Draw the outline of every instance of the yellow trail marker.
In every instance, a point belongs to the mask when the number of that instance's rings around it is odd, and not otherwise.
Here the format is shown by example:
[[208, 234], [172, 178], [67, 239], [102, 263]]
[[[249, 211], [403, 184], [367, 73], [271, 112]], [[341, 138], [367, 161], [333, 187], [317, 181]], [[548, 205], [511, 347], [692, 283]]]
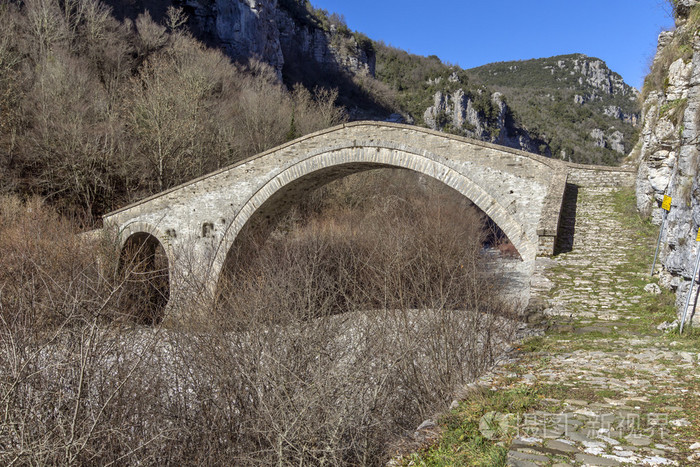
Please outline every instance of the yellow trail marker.
[[650, 276], [653, 276], [654, 274], [655, 265], [657, 260], [660, 246], [665, 227], [667, 216], [671, 208], [672, 201], [672, 197], [664, 194], [661, 206], [663, 210], [663, 217], [661, 226], [659, 232], [655, 254], [651, 269]]
[[672, 197], [668, 196], [669, 195], [664, 195], [661, 207], [666, 211], [670, 211], [671, 207]]

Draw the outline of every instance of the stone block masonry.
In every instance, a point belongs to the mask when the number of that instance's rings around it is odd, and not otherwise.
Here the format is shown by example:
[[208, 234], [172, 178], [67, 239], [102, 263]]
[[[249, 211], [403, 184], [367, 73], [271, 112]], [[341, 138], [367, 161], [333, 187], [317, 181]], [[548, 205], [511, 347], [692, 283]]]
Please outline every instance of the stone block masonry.
[[602, 167], [596, 166], [592, 167], [575, 164], [569, 164], [568, 179], [569, 183], [582, 187], [633, 187], [636, 180], [636, 170], [629, 168], [624, 168]]
[[203, 303], [214, 294], [218, 278], [234, 240], [245, 226], [263, 219], [275, 218], [295, 203], [300, 194], [352, 173], [383, 167], [402, 168], [415, 171], [443, 182], [468, 198], [497, 224], [513, 244], [526, 264], [531, 265], [537, 255], [552, 254], [556, 236], [564, 190], [568, 178], [574, 178], [577, 183], [594, 183], [604, 178], [613, 183], [626, 177], [628, 172], [606, 168], [591, 169], [508, 148], [406, 125], [358, 121], [312, 134], [103, 216], [104, 226], [118, 233], [123, 245], [134, 234], [149, 233], [164, 246], [169, 262], [171, 285], [171, 304], [194, 300]]
[[529, 465], [521, 462], [535, 459], [538, 465], [697, 465], [700, 460], [700, 445], [687, 431], [697, 413], [688, 395], [695, 392], [700, 371], [700, 355], [672, 336], [666, 338], [657, 336], [655, 326], [646, 323], [636, 324], [647, 290], [633, 284], [648, 273], [646, 265], [635, 262], [637, 247], [626, 240], [635, 236], [634, 228], [623, 221], [624, 215], [611, 200], [618, 186], [580, 186], [577, 202], [576, 236], [572, 251], [544, 260], [544, 288], [540, 292], [553, 332], [542, 338], [543, 345], [535, 351], [512, 354], [490, 373], [476, 381], [481, 387], [502, 391], [524, 386], [536, 388], [543, 396], [536, 405], [516, 419], [513, 428], [516, 434], [508, 452], [509, 465]]

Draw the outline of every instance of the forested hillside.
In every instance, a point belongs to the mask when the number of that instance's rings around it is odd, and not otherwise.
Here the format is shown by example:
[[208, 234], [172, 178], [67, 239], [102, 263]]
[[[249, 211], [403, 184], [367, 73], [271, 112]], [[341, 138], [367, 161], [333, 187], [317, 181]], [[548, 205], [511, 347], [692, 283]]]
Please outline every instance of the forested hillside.
[[636, 141], [639, 116], [638, 93], [600, 60], [579, 54], [521, 61], [496, 63], [468, 70], [444, 63], [436, 56], [420, 57], [378, 42], [374, 44], [377, 54], [376, 77], [395, 93], [394, 100], [408, 121], [444, 131], [476, 138], [574, 162], [616, 165], [629, 153]]
[[518, 121], [528, 132], [538, 135], [547, 142], [554, 157], [585, 163], [617, 164], [629, 153], [636, 142], [638, 132], [639, 108], [638, 93], [623, 81], [619, 75], [608, 68], [603, 61], [580, 54], [537, 59], [495, 63], [468, 70], [466, 74], [475, 82], [484, 84], [504, 94]]
[[489, 65], [468, 71], [445, 63], [435, 56], [420, 57], [373, 40], [349, 29], [341, 15], [315, 8], [306, 0], [249, 3], [234, 0], [224, 12], [211, 2], [183, 2], [180, 9], [168, 2], [110, 0], [110, 7], [98, 0], [33, 0], [7, 3], [0, 10], [0, 90], [0, 176], [0, 193], [37, 194], [63, 211], [78, 214], [89, 225], [107, 211], [313, 131], [350, 118], [402, 121], [576, 162], [615, 164], [630, 150], [636, 133], [637, 94], [601, 61], [580, 55]]
[[0, 193], [37, 194], [66, 212], [73, 212], [89, 223], [104, 212], [172, 186], [310, 132], [336, 124], [345, 118], [343, 109], [335, 106], [336, 91], [319, 89], [312, 92], [301, 86], [285, 88], [271, 67], [255, 60], [234, 64], [223, 52], [203, 46], [183, 26], [185, 19], [182, 11], [170, 6], [161, 24], [155, 23], [147, 13], [121, 22], [113, 18], [111, 10], [98, 0], [31, 0], [21, 3], [5, 3], [0, 10], [0, 108], [2, 115], [0, 130]]
[[549, 156], [551, 153], [547, 144], [536, 135], [528, 133], [517, 121], [503, 96], [485, 85], [473, 82], [464, 70], [459, 67], [445, 64], [436, 56], [425, 57], [414, 55], [382, 43], [376, 43], [377, 59], [377, 78], [394, 93], [393, 100], [406, 121], [450, 133], [469, 137]]

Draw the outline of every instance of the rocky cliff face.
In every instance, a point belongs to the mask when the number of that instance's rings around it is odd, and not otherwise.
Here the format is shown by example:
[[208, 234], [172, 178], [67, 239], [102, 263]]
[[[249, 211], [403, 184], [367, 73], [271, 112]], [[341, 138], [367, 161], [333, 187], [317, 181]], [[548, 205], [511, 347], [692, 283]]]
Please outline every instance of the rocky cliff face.
[[[619, 75], [611, 73], [607, 66], [603, 61], [596, 59], [591, 59], [585, 56], [581, 56], [572, 61], [572, 65], [573, 71], [579, 75], [578, 79], [579, 85], [588, 84], [594, 91], [593, 98], [596, 91], [608, 94], [613, 94], [617, 93], [626, 94], [629, 88]], [[563, 69], [567, 68], [567, 63], [563, 60], [559, 60], [557, 64], [558, 68]]]
[[638, 157], [639, 167], [636, 189], [638, 209], [644, 214], [651, 215], [654, 223], [661, 224], [663, 215], [661, 204], [664, 194], [673, 197], [672, 207], [668, 214], [660, 258], [660, 275], [662, 284], [676, 291], [678, 307], [680, 311], [687, 295], [698, 245], [696, 238], [700, 221], [700, 189], [698, 175], [700, 129], [698, 125], [698, 113], [700, 109], [700, 37], [696, 36], [697, 20], [700, 16], [699, 0], [679, 0], [676, 10], [676, 30], [661, 33], [652, 71], [645, 84], [646, 97], [643, 107], [643, 126]]
[[438, 130], [446, 130], [466, 136], [530, 152], [542, 154], [551, 157], [551, 153], [547, 145], [541, 140], [531, 137], [528, 132], [515, 126], [512, 120], [511, 113], [500, 92], [491, 93], [487, 116], [485, 109], [478, 109], [472, 96], [460, 88], [455, 91], [451, 92], [437, 91], [434, 96], [434, 104], [426, 110], [422, 118], [428, 127]]
[[208, 43], [219, 46], [230, 56], [235, 59], [257, 57], [269, 64], [280, 73], [284, 64], [284, 58], [280, 42], [280, 32], [277, 24], [279, 13], [276, 0], [182, 0], [179, 4], [188, 15], [188, 25], [194, 34]]
[[300, 18], [291, 11], [279, 5], [277, 0], [180, 0], [184, 9], [189, 15], [189, 25], [196, 34], [221, 47], [234, 59], [245, 59], [256, 57], [274, 67], [281, 77], [286, 60], [301, 58], [335, 71], [343, 70], [358, 74], [374, 75], [375, 57], [367, 49], [363, 49], [351, 35], [341, 38], [342, 34], [332, 27], [327, 31], [314, 24], [311, 17]]
[[374, 76], [375, 72], [376, 60], [375, 54], [370, 49], [362, 47], [352, 35], [344, 35], [331, 25], [328, 31], [308, 23], [302, 23], [287, 11], [278, 7], [275, 24], [279, 32], [279, 47], [282, 52], [284, 61], [299, 59], [312, 61], [327, 70], [340, 71], [363, 75]]
[[210, 46], [220, 48], [233, 59], [244, 61], [254, 57], [272, 66], [281, 78], [285, 66], [290, 60], [303, 61], [309, 64], [317, 65], [328, 71], [345, 71], [355, 74], [374, 75], [375, 56], [370, 47], [362, 47], [348, 30], [338, 31], [331, 25], [324, 29], [320, 21], [304, 8], [289, 0], [105, 0], [113, 8], [117, 17], [134, 19], [146, 10], [156, 22], [162, 22], [168, 6], [180, 7], [188, 15], [187, 25], [193, 35]]

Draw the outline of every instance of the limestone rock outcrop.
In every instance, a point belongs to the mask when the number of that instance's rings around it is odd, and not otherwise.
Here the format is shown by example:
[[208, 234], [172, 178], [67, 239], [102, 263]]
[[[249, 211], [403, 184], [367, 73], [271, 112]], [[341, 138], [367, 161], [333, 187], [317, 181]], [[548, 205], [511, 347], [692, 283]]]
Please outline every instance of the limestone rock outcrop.
[[[661, 206], [664, 195], [671, 196], [673, 200], [664, 231], [660, 260], [662, 285], [669, 287], [677, 293], [676, 303], [680, 313], [689, 288], [696, 252], [700, 245], [696, 238], [700, 224], [700, 187], [698, 175], [700, 130], [698, 119], [700, 108], [700, 38], [692, 33], [699, 25], [690, 23], [689, 17], [692, 9], [700, 7], [698, 0], [678, 0], [676, 10], [676, 30], [660, 34], [657, 52], [652, 70], [665, 72], [663, 85], [648, 89], [643, 108], [643, 124], [638, 158], [639, 166], [636, 187], [637, 207], [644, 214], [651, 215], [654, 224], [661, 224], [664, 215]], [[676, 58], [671, 55], [685, 49], [693, 53]], [[672, 61], [670, 66], [663, 63], [670, 55]]]
[[[187, 26], [195, 36], [209, 45], [220, 48], [233, 59], [244, 61], [254, 57], [272, 66], [281, 78], [284, 65], [290, 60], [301, 60], [322, 66], [325, 70], [348, 71], [353, 73], [374, 75], [375, 56], [371, 49], [363, 47], [350, 35], [340, 33], [332, 27], [328, 31], [311, 21], [305, 21], [287, 9], [277, 0], [177, 0], [166, 3], [183, 9], [188, 18]], [[141, 1], [107, 0], [111, 5], [124, 9], [123, 4], [128, 3], [128, 8], [132, 15], [148, 10], [158, 19], [153, 6]]]
[[639, 94], [637, 90], [626, 84], [620, 75], [609, 68], [603, 60], [578, 53], [543, 58], [487, 64], [466, 71], [469, 79], [503, 93], [509, 106], [517, 117], [519, 125], [528, 130], [529, 135], [544, 140], [555, 157], [575, 162], [587, 163], [616, 164], [631, 150], [637, 139], [639, 116]]
[[675, 13], [678, 18], [687, 18], [691, 10], [698, 2], [697, 0], [677, 0], [675, 3]]
[[483, 110], [477, 109], [472, 96], [460, 88], [452, 92], [437, 91], [434, 96], [433, 105], [425, 110], [423, 117], [424, 121], [428, 127], [438, 130], [444, 130], [501, 145], [535, 153], [542, 153], [551, 157], [551, 152], [544, 142], [531, 137], [528, 132], [514, 125], [510, 116], [510, 110], [504, 100], [504, 96], [499, 92], [494, 92], [490, 97], [490, 118]]
[[280, 33], [276, 23], [279, 12], [277, 8], [277, 0], [184, 0], [181, 5], [188, 14], [188, 25], [196, 34], [211, 44], [216, 44], [234, 59], [244, 57], [258, 57], [269, 64], [281, 73], [284, 62], [280, 41]]
[[607, 135], [604, 130], [597, 128], [594, 129], [588, 134], [593, 141], [593, 146], [611, 149], [621, 154], [625, 152], [624, 139], [624, 134], [613, 127], [609, 131]]
[[636, 127], [638, 125], [639, 117], [638, 113], [624, 113], [621, 107], [612, 105], [610, 106], [606, 106], [603, 110], [603, 114], [610, 117], [617, 119], [630, 124]]
[[628, 88], [620, 76], [615, 74], [611, 73], [606, 64], [600, 60], [591, 59], [587, 57], [573, 60], [573, 70], [583, 76], [579, 76], [579, 84], [587, 83], [594, 88], [607, 94], [620, 93], [626, 93]]
[[597, 147], [604, 147], [606, 146], [605, 139], [605, 133], [600, 129], [597, 128], [592, 130], [589, 134], [593, 141], [593, 144]]
[[311, 60], [317, 64], [323, 66], [325, 70], [345, 71], [355, 74], [374, 76], [376, 60], [374, 53], [360, 46], [353, 36], [340, 38], [341, 34], [332, 26], [328, 32], [320, 28], [301, 24], [283, 9], [277, 9], [276, 23], [280, 33], [280, 47], [286, 60]]
[[463, 130], [471, 137], [481, 139], [488, 136], [488, 132], [486, 128], [486, 123], [474, 106], [472, 98], [466, 94], [461, 88], [451, 93], [439, 91], [434, 95], [434, 101], [433, 106], [427, 108], [423, 116], [424, 120], [429, 127], [433, 129], [443, 129], [447, 125]]

